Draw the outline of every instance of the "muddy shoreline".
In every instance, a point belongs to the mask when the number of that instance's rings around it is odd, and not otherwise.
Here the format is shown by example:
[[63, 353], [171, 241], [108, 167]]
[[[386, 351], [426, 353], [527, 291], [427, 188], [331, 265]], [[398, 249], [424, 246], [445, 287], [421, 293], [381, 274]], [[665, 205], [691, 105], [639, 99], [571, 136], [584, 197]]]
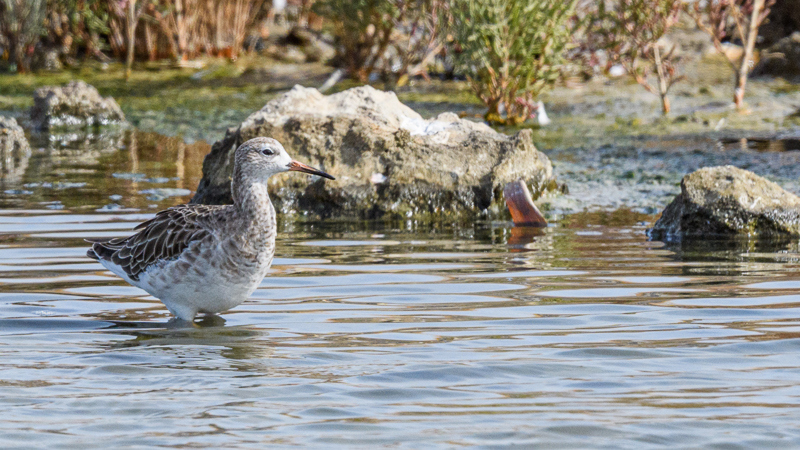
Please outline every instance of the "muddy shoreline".
[[[511, 135], [521, 128], [532, 128], [534, 144], [552, 160], [558, 182], [566, 185], [566, 195], [555, 191], [536, 201], [551, 219], [578, 212], [629, 209], [638, 213], [657, 214], [678, 191], [679, 178], [695, 169], [712, 165], [732, 164], [773, 180], [791, 192], [800, 193], [800, 146], [794, 143], [800, 136], [800, 86], [779, 78], [755, 78], [748, 84], [746, 112], [736, 112], [731, 103], [732, 78], [720, 57], [712, 55], [697, 59], [694, 64], [685, 64], [687, 80], [675, 86], [672, 93], [673, 114], [661, 117], [658, 98], [624, 77], [616, 79], [594, 79], [577, 87], [560, 86], [542, 98], [553, 123], [546, 127], [530, 124], [519, 127], [502, 127], [497, 130]], [[333, 69], [320, 64], [287, 64], [261, 57], [249, 57], [233, 63], [210, 60], [203, 70], [162, 67], [139, 68], [129, 83], [121, 81], [121, 65], [113, 64], [99, 67], [94, 63], [73, 71], [33, 75], [0, 75], [0, 112], [18, 118], [24, 128], [33, 90], [42, 85], [62, 84], [73, 79], [82, 79], [97, 87], [102, 95], [115, 97], [131, 124], [140, 130], [178, 137], [188, 143], [199, 141], [214, 142], [223, 136], [226, 129], [241, 122], [245, 117], [296, 84], [320, 86]], [[396, 91], [400, 100], [427, 118], [449, 110], [472, 120], [480, 120], [483, 109], [464, 81], [433, 81], [414, 80]], [[350, 82], [341, 82], [332, 92], [355, 86]]]

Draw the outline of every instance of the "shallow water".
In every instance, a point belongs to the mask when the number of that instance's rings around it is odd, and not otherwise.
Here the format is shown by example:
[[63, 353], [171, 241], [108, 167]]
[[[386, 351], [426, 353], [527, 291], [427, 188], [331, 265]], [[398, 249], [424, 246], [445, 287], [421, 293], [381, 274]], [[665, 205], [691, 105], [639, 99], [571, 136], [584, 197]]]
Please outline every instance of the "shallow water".
[[172, 447], [261, 448], [265, 446], [447, 448], [470, 445], [495, 448], [520, 446], [636, 448], [781, 447], [800, 446], [800, 258], [797, 243], [713, 242], [669, 244], [648, 241], [643, 233], [652, 216], [628, 212], [571, 214], [546, 230], [513, 229], [506, 223], [479, 223], [467, 228], [405, 224], [283, 223], [273, 270], [248, 302], [195, 328], [170, 327], [166, 309], [155, 299], [131, 287], [85, 257], [85, 237], [123, 235], [157, 209], [187, 200], [186, 187], [196, 184], [203, 147], [182, 147], [173, 140], [138, 138], [136, 153], [123, 136], [121, 146], [91, 144], [92, 152], [60, 152], [49, 144], [36, 148], [28, 166], [15, 180], [6, 176], [0, 216], [0, 374], [0, 445], [4, 448], [61, 448]]

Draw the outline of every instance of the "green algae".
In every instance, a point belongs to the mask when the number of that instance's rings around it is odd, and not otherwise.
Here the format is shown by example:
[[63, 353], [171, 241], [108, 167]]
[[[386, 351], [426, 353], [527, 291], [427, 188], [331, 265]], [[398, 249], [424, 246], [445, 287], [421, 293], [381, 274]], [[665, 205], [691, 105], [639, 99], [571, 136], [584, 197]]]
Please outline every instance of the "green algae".
[[[573, 212], [592, 202], [581, 195], [581, 185], [597, 185], [610, 196], [635, 189], [640, 199], [626, 204], [638, 212], [654, 213], [676, 189], [678, 179], [690, 168], [716, 163], [752, 164], [744, 150], [717, 155], [713, 146], [720, 140], [757, 137], [768, 140], [800, 133], [797, 106], [800, 102], [800, 89], [784, 80], [754, 79], [748, 85], [748, 110], [743, 114], [730, 106], [732, 80], [728, 68], [717, 59], [706, 57], [690, 68], [687, 82], [674, 86], [673, 115], [661, 117], [657, 98], [626, 79], [589, 81], [577, 89], [560, 86], [542, 98], [553, 123], [543, 127], [531, 121], [519, 126], [495, 127], [501, 132], [512, 135], [522, 129], [531, 129], [536, 146], [551, 156], [560, 183], [567, 182], [577, 204], [565, 204], [553, 188], [537, 203], [545, 209], [553, 204], [553, 214]], [[124, 81], [124, 68], [119, 64], [87, 63], [80, 67], [56, 73], [0, 75], [0, 109], [22, 119], [32, 104], [33, 91], [39, 86], [64, 84], [79, 78], [97, 87], [102, 95], [115, 97], [134, 128], [169, 136], [182, 136], [186, 142], [198, 140], [212, 142], [222, 138], [227, 128], [237, 126], [244, 118], [293, 85], [320, 86], [334, 69], [320, 64], [287, 64], [260, 57], [247, 57], [235, 62], [207, 60], [203, 68], [181, 68], [163, 64], [143, 64], [136, 67], [130, 80]], [[396, 89], [398, 98], [427, 118], [449, 110], [472, 120], [481, 121], [484, 109], [465, 81], [433, 81], [414, 80]], [[61, 207], [81, 208], [81, 195], [90, 194], [92, 208], [110, 203], [106, 196], [77, 187], [61, 190], [13, 186], [8, 191], [30, 191], [34, 194], [7, 194], [8, 199], [30, 198], [20, 204], [55, 202], [74, 191], [77, 195], [62, 202]], [[56, 175], [34, 170], [26, 178], [26, 184], [41, 182], [53, 186], [75, 168], [49, 166], [46, 158], [35, 155], [32, 164], [55, 169]], [[107, 185], [121, 191], [123, 207], [150, 208], [151, 204], [137, 191], [146, 189], [129, 180]], [[435, 205], [422, 204], [415, 210], [399, 210], [391, 216], [400, 221], [412, 216], [454, 221], [448, 211], [437, 211]], [[117, 152], [102, 153], [98, 164], [122, 167], [136, 159], [124, 151], [128, 144], [124, 139]], [[795, 187], [791, 171], [781, 166], [774, 178], [791, 190]], [[177, 170], [174, 163], [168, 162], [152, 176], [174, 178]], [[344, 79], [328, 93], [338, 92], [358, 84]], [[184, 188], [193, 189], [200, 177], [197, 173], [181, 182]], [[189, 199], [173, 197], [156, 203], [161, 207]], [[52, 156], [60, 154], [50, 144], [41, 144]], [[644, 169], [653, 163], [661, 167], [656, 174]], [[198, 170], [203, 155], [195, 155], [194, 170]], [[495, 201], [489, 207], [504, 210], [503, 202]], [[96, 145], [110, 150], [116, 143]], [[177, 183], [168, 183], [168, 188], [178, 188]], [[301, 221], [307, 216], [294, 214]]]
[[[268, 69], [278, 66], [274, 61], [263, 58], [253, 58], [233, 63], [211, 60], [204, 69], [183, 68], [160, 64], [140, 66], [126, 82], [124, 75], [124, 67], [120, 64], [87, 63], [79, 68], [58, 72], [45, 72], [34, 74], [12, 74], [0, 75], [0, 109], [21, 116], [33, 105], [33, 93], [36, 88], [51, 85], [62, 85], [79, 78], [96, 87], [102, 96], [111, 96], [117, 101], [131, 124], [135, 127], [168, 135], [182, 135], [192, 139], [214, 140], [220, 137], [228, 127], [236, 125], [253, 111], [258, 109], [284, 89], [291, 88], [295, 81], [266, 72], [253, 76], [254, 68]], [[312, 72], [324, 75], [329, 69], [320, 65], [306, 65], [305, 73]]]
[[[52, 73], [0, 75], [0, 109], [21, 117], [32, 104], [32, 93], [38, 86], [62, 85], [73, 79], [81, 79], [95, 86], [103, 96], [112, 96], [120, 105], [133, 126], [150, 131], [212, 141], [219, 139], [227, 128], [238, 125], [244, 118], [293, 85], [320, 86], [334, 69], [320, 64], [285, 64], [265, 57], [249, 56], [235, 62], [213, 59], [206, 60], [203, 68], [182, 68], [160, 63], [139, 64], [128, 82], [124, 78], [124, 67], [120, 64], [86, 63], [78, 68]], [[754, 79], [748, 85], [748, 112], [743, 114], [730, 107], [731, 81], [728, 67], [718, 58], [705, 58], [694, 64], [686, 64], [688, 80], [674, 87], [673, 114], [665, 117], [660, 116], [658, 98], [646, 92], [627, 78], [590, 81], [576, 89], [561, 86], [542, 97], [553, 123], [545, 128], [529, 121], [519, 126], [496, 127], [500, 131], [512, 134], [523, 128], [533, 129], [538, 144], [546, 148], [563, 145], [579, 146], [612, 143], [620, 137], [683, 135], [743, 135], [754, 132], [775, 133], [781, 129], [799, 129], [800, 123], [791, 116], [800, 100], [800, 89], [784, 80]], [[465, 81], [433, 81], [414, 80], [396, 89], [398, 97], [425, 117], [431, 117], [451, 110], [475, 121], [481, 121], [485, 109]], [[353, 81], [343, 80], [329, 92], [337, 92], [358, 85]], [[377, 81], [375, 88], [384, 88], [383, 84]]]

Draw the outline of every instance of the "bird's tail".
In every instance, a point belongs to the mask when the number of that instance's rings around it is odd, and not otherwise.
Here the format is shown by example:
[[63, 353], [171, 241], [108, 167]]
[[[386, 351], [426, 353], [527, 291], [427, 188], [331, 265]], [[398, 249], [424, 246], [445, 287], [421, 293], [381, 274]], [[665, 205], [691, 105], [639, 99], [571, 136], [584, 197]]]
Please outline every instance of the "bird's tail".
[[93, 248], [91, 248], [87, 250], [86, 256], [97, 261], [101, 260], [100, 259], [99, 255], [95, 252]]
[[86, 242], [92, 243], [92, 247], [86, 253], [87, 257], [91, 258], [95, 260], [100, 261], [101, 259], [106, 260], [110, 259], [115, 251], [115, 249], [109, 248], [105, 245], [108, 241], [108, 239], [85, 239]]

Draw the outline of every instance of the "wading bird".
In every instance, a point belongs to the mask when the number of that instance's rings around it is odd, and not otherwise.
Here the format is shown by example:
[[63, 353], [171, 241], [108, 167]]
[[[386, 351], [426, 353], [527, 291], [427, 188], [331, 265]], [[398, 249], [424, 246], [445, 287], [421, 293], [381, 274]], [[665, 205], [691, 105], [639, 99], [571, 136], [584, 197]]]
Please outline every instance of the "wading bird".
[[235, 151], [232, 184], [233, 205], [180, 205], [157, 213], [155, 217], [135, 227], [136, 235], [120, 238], [88, 240], [94, 244], [86, 254], [129, 283], [160, 299], [177, 318], [191, 322], [199, 312], [213, 314], [230, 309], [242, 303], [253, 293], [268, 271], [275, 253], [276, 215], [268, 194], [267, 183], [270, 176], [287, 171], [297, 171], [334, 179], [331, 175], [293, 160], [279, 142], [270, 138], [255, 138], [245, 142]]

